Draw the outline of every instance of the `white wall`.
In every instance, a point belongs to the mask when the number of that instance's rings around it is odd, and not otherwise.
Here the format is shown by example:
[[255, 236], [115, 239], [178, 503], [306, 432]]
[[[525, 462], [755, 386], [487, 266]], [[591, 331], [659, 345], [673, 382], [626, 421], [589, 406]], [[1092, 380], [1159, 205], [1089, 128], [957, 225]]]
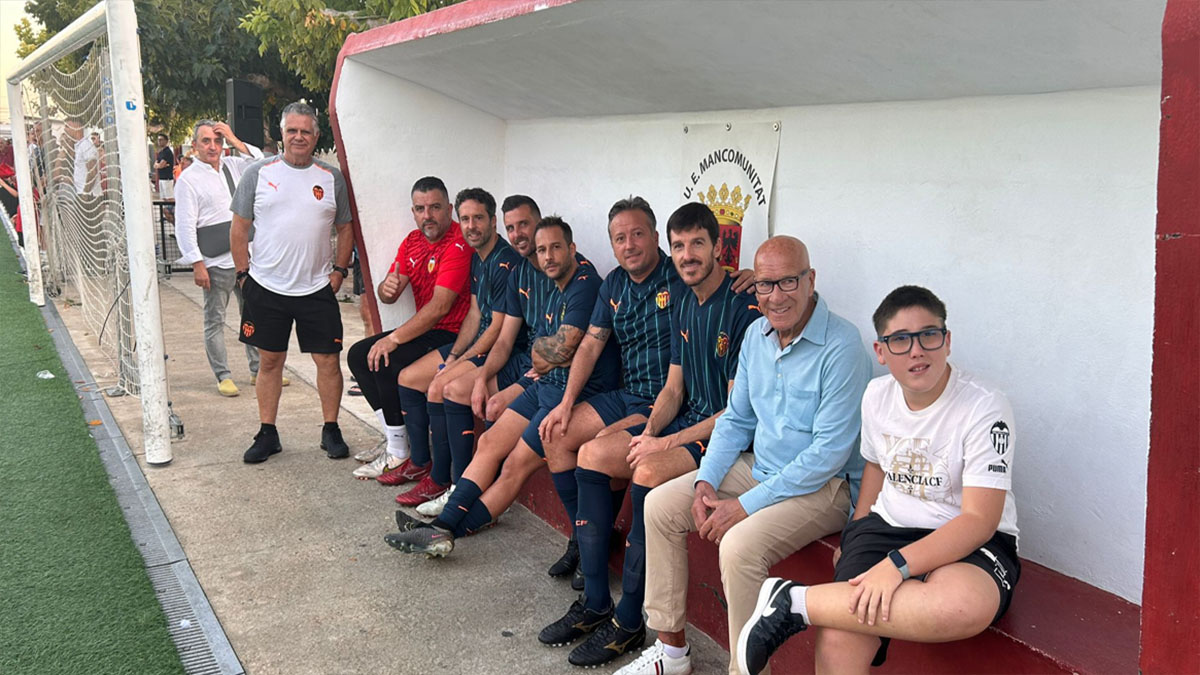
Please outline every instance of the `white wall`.
[[[614, 200], [632, 193], [647, 197], [663, 222], [679, 202], [682, 125], [698, 121], [783, 121], [772, 211], [774, 232], [798, 235], [809, 244], [819, 286], [833, 310], [856, 323], [866, 339], [873, 335], [869, 315], [888, 290], [906, 282], [927, 285], [946, 301], [955, 338], [953, 362], [998, 384], [1009, 394], [1017, 416], [1015, 480], [1023, 556], [1137, 602], [1141, 591], [1148, 437], [1157, 169], [1158, 89], [1139, 88], [906, 103], [881, 103], [679, 115], [502, 122], [376, 72], [362, 102], [416, 112], [454, 112], [453, 119], [425, 123], [417, 136], [434, 129], [439, 143], [452, 139], [459, 149], [478, 144], [503, 161], [471, 175], [496, 194], [529, 193], [548, 213], [559, 213], [574, 226], [579, 249], [605, 271], [614, 265], [605, 233], [605, 213]], [[364, 174], [386, 181], [381, 148], [356, 155], [365, 145], [362, 139], [348, 146], [361, 217], [378, 234], [407, 197], [401, 184], [366, 188]], [[427, 142], [429, 149], [403, 161], [411, 176], [442, 171], [464, 181]], [[412, 137], [406, 114], [396, 115], [392, 134]], [[338, 104], [344, 134], [348, 126], [340, 93]], [[493, 147], [500, 129], [504, 148]]]
[[[384, 278], [404, 237], [414, 228], [410, 191], [414, 182], [425, 175], [439, 176], [447, 186], [451, 202], [459, 189], [478, 186], [488, 188], [502, 200], [499, 188], [503, 173], [504, 121], [472, 107], [348, 59], [343, 64], [336, 102], [339, 123], [374, 283]], [[411, 293], [406, 292], [395, 305], [380, 305], [383, 328], [394, 328], [414, 311]]]

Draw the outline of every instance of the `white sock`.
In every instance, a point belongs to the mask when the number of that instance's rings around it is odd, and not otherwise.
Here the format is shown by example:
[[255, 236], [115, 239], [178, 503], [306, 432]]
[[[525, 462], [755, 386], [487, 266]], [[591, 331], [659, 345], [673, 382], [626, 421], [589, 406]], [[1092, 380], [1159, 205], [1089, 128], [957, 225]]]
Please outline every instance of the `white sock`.
[[387, 451], [388, 455], [396, 460], [404, 460], [409, 457], [410, 452], [406, 429], [404, 425], [393, 426], [385, 425], [385, 430], [387, 441]]
[[679, 659], [687, 656], [689, 649], [688, 645], [686, 645], [679, 647], [663, 643], [663, 648], [664, 654], [670, 658], [675, 659]]
[[386, 428], [387, 424], [384, 414], [382, 409], [377, 409], [373, 411], [379, 421], [381, 426]]
[[791, 607], [791, 613], [800, 614], [806, 625], [812, 625], [807, 611], [806, 600], [807, 586], [796, 584], [790, 589]]

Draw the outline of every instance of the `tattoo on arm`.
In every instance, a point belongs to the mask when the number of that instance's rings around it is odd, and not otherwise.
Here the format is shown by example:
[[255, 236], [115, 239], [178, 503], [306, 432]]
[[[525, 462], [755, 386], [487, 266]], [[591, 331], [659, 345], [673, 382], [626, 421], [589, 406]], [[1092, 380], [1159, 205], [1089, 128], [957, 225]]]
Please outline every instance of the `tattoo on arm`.
[[602, 328], [594, 326], [590, 326], [587, 335], [603, 343], [607, 341], [613, 331], [610, 329]]
[[539, 356], [548, 362], [556, 366], [563, 366], [569, 364], [583, 335], [583, 331], [577, 327], [564, 325], [560, 327], [554, 335], [538, 338], [534, 343], [533, 348]]

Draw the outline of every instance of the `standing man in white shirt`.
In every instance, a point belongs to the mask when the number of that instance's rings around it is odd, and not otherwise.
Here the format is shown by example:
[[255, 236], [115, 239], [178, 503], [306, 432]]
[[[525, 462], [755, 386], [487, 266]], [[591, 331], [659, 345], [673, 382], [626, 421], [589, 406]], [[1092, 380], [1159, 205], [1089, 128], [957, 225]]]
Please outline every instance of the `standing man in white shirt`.
[[[234, 260], [230, 250], [229, 233], [232, 216], [230, 205], [237, 183], [251, 161], [263, 158], [262, 152], [238, 139], [226, 123], [203, 119], [195, 125], [193, 137], [193, 151], [199, 159], [181, 173], [176, 187], [175, 232], [181, 255], [179, 263], [192, 266], [195, 284], [203, 289], [205, 352], [218, 384], [218, 392], [224, 396], [237, 396], [239, 392], [227, 363], [224, 330], [225, 314], [231, 292], [236, 296], [240, 312], [243, 305], [242, 291], [235, 282]], [[254, 346], [245, 345], [252, 384], [256, 384], [260, 354]], [[243, 157], [225, 156], [223, 150], [225, 141]], [[166, 136], [160, 135], [160, 144]]]
[[100, 157], [98, 144], [91, 139], [92, 133], [85, 137], [83, 133], [83, 129], [79, 122], [73, 121], [67, 124], [67, 133], [74, 143], [74, 157], [72, 175], [74, 190], [79, 195], [97, 196], [101, 195], [99, 169]]
[[[261, 360], [256, 392], [261, 425], [253, 443], [243, 456], [246, 463], [261, 463], [282, 449], [275, 424], [285, 361], [293, 323], [301, 352], [310, 353], [317, 368], [317, 383], [324, 422], [320, 446], [332, 460], [348, 457], [349, 451], [337, 423], [343, 383], [339, 358], [343, 337], [340, 310], [335, 295], [347, 275], [353, 244], [350, 210], [346, 182], [338, 169], [312, 158], [319, 135], [316, 111], [303, 101], [286, 105], [281, 118], [284, 154], [259, 161], [246, 168], [233, 199], [231, 241], [237, 283], [242, 287], [244, 300], [239, 340], [259, 348]], [[336, 259], [329, 235], [331, 226], [337, 229]], [[254, 256], [250, 256], [249, 241], [252, 225], [255, 229]]]

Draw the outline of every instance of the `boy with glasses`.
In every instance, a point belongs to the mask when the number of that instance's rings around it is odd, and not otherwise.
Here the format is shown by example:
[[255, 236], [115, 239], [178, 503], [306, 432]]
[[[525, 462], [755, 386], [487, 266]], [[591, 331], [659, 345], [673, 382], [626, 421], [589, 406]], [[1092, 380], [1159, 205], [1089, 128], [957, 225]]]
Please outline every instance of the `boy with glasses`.
[[791, 635], [811, 625], [821, 627], [816, 639], [817, 672], [863, 672], [883, 663], [890, 638], [927, 642], [958, 640], [976, 635], [1005, 614], [1020, 573], [1017, 546], [1016, 508], [1011, 489], [1013, 450], [1013, 414], [1004, 394], [948, 363], [951, 344], [944, 305], [931, 291], [915, 286], [902, 286], [888, 295], [874, 314], [876, 359], [891, 372], [869, 383], [862, 405], [862, 453], [866, 461], [855, 517], [845, 528], [833, 583], [807, 587], [773, 577], [761, 586], [755, 611], [740, 633], [737, 652], [740, 672], [756, 674], [764, 669], [771, 654]]

